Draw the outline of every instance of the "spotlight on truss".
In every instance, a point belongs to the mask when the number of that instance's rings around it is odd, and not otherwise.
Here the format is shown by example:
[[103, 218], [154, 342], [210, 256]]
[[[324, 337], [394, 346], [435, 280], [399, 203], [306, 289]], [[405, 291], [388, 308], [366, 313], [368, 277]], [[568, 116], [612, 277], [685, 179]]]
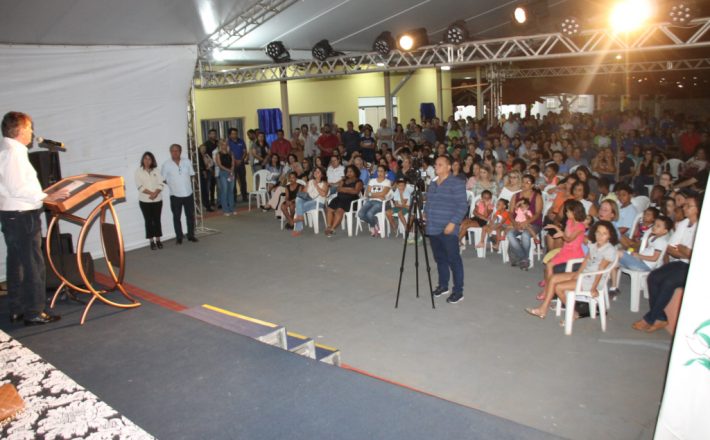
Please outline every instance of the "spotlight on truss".
[[697, 11], [695, 6], [692, 2], [685, 0], [681, 0], [672, 5], [669, 11], [669, 17], [672, 24], [681, 25], [686, 25], [692, 20], [696, 17]]
[[273, 41], [268, 44], [266, 50], [266, 54], [276, 63], [287, 62], [291, 60], [290, 55], [288, 51], [285, 47], [281, 41]]
[[528, 21], [530, 16], [530, 12], [526, 5], [519, 5], [514, 8], [512, 16], [512, 21], [514, 25], [521, 26], [525, 25]]
[[335, 56], [339, 56], [343, 54], [342, 52], [338, 52], [334, 50], [330, 44], [327, 39], [323, 39], [314, 45], [312, 49], [312, 54], [315, 60], [324, 61], [328, 58]]
[[450, 44], [459, 45], [465, 41], [469, 40], [469, 33], [463, 20], [458, 20], [450, 25], [447, 29], [445, 35], [445, 41]]
[[417, 28], [404, 33], [397, 37], [397, 43], [400, 50], [405, 51], [410, 51], [418, 49], [420, 47], [425, 46], [429, 44], [427, 32], [425, 28]]
[[372, 47], [373, 51], [378, 52], [382, 57], [387, 57], [391, 51], [395, 48], [396, 44], [395, 40], [391, 33], [387, 31], [380, 34], [375, 40]]
[[568, 37], [573, 37], [580, 33], [581, 27], [578, 21], [575, 17], [568, 17], [563, 19], [560, 25], [560, 29], [563, 34]]

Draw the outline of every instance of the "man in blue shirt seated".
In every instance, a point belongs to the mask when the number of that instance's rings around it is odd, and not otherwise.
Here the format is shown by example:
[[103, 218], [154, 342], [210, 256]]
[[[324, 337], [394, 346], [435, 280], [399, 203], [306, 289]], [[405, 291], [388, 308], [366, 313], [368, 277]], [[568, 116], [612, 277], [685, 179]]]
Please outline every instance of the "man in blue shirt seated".
[[459, 250], [458, 235], [461, 222], [467, 212], [467, 200], [464, 180], [451, 177], [451, 159], [447, 156], [438, 156], [435, 163], [436, 180], [431, 183], [427, 192], [427, 202], [425, 206], [426, 232], [430, 240], [433, 255], [437, 265], [438, 275], [438, 286], [433, 292], [434, 297], [438, 297], [449, 292], [448, 288], [450, 273], [453, 273], [453, 286], [451, 295], [447, 298], [447, 302], [453, 304], [457, 303], [463, 299], [463, 290], [464, 276], [463, 265]]

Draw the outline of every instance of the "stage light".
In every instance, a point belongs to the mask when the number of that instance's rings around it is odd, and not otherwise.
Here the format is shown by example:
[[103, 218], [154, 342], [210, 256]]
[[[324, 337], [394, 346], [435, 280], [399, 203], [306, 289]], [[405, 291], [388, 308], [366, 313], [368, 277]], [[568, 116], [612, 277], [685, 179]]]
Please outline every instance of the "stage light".
[[687, 25], [691, 20], [695, 18], [697, 11], [696, 7], [690, 2], [686, 0], [678, 2], [671, 6], [669, 13], [669, 17], [672, 23], [678, 25]]
[[623, 59], [623, 56], [621, 54], [617, 54], [615, 57], [616, 60], [619, 61]]
[[399, 36], [397, 39], [398, 46], [400, 50], [405, 51], [409, 51], [418, 49], [420, 47], [425, 46], [429, 44], [427, 31], [423, 28], [419, 28], [417, 29], [411, 30]]
[[529, 12], [527, 7], [523, 5], [519, 5], [515, 7], [512, 17], [514, 24], [519, 26], [524, 25], [527, 23], [529, 16]]
[[374, 41], [372, 49], [377, 52], [383, 57], [387, 57], [391, 51], [395, 48], [396, 43], [391, 33], [387, 31], [380, 34]]
[[221, 48], [217, 47], [214, 47], [212, 51], [212, 56], [213, 60], [218, 61], [222, 61], [225, 59], [224, 54]]
[[285, 47], [281, 41], [273, 41], [267, 45], [266, 52], [269, 57], [276, 63], [287, 62], [291, 60], [290, 55]]
[[325, 61], [326, 59], [331, 57], [343, 55], [343, 53], [335, 51], [330, 44], [327, 39], [323, 39], [314, 45], [312, 49], [312, 54], [315, 59], [321, 61]]
[[454, 44], [457, 45], [469, 40], [469, 34], [464, 21], [462, 20], [458, 20], [450, 25], [446, 31], [445, 36], [445, 41], [450, 44]]
[[442, 65], [441, 68], [442, 71], [449, 71], [451, 70], [451, 66], [447, 65]]
[[576, 36], [580, 32], [581, 28], [578, 20], [574, 17], [566, 17], [562, 22], [560, 26], [561, 31], [565, 36], [570, 37]]
[[612, 8], [609, 20], [612, 30], [619, 32], [632, 32], [642, 27], [652, 15], [652, 8], [648, 0], [623, 0], [616, 3]]

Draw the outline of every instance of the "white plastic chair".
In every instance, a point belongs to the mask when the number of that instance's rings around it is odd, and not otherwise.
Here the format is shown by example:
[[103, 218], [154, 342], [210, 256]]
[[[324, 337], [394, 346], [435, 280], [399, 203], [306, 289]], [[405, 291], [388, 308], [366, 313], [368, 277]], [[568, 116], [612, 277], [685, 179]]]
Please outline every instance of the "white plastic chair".
[[678, 179], [682, 171], [684, 163], [682, 160], [676, 158], [672, 159], [668, 159], [661, 165], [661, 169], [670, 173], [674, 181]]
[[252, 176], [252, 186], [254, 190], [248, 193], [248, 210], [251, 211], [251, 203], [252, 197], [255, 197], [256, 203], [256, 207], [265, 206], [268, 195], [267, 184], [271, 173], [267, 170], [259, 170]]
[[[564, 331], [565, 335], [571, 335], [574, 320], [575, 304], [578, 301], [589, 303], [590, 315], [591, 319], [596, 319], [596, 312], [598, 306], [602, 331], [606, 332], [606, 313], [609, 304], [608, 289], [608, 284], [611, 272], [615, 268], [618, 263], [618, 254], [616, 254], [613, 262], [607, 266], [604, 270], [591, 272], [581, 273], [577, 279], [575, 290], [565, 292], [566, 296], [565, 307], [565, 320]], [[592, 297], [590, 290], [583, 290], [582, 286], [586, 278], [592, 281], [598, 276], [602, 277], [597, 286], [598, 297]], [[556, 304], [556, 316], [561, 316], [562, 299]]]
[[633, 197], [631, 201], [631, 203], [636, 209], [639, 213], [643, 213], [650, 205], [650, 199], [648, 196], [640, 195], [639, 196]]
[[632, 225], [627, 232], [627, 237], [632, 238], [636, 232], [636, 228], [638, 228], [639, 224], [643, 217], [643, 211], [636, 215], [633, 221]]
[[325, 202], [321, 196], [317, 200], [316, 206], [312, 209], [308, 211], [304, 212], [304, 224], [308, 226], [312, 226], [315, 235], [319, 233], [319, 214], [322, 215], [324, 224], [326, 223]]
[[[648, 298], [648, 294], [647, 279], [650, 271], [635, 270], [619, 267], [616, 280], [616, 288], [618, 289], [621, 274], [629, 275], [630, 279], [630, 311], [635, 312], [639, 311], [641, 293], [643, 292], [645, 298]], [[640, 245], [639, 252], [643, 251], [646, 247], [651, 233], [650, 229], [645, 232]], [[654, 266], [650, 268], [651, 270], [656, 267], [662, 262], [665, 254], [665, 249], [659, 256], [659, 257]]]

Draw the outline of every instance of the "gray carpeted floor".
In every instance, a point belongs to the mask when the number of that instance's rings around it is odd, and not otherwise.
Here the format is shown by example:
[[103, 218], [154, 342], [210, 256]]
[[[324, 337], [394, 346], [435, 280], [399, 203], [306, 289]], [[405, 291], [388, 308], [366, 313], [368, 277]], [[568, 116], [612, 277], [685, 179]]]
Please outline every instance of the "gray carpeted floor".
[[[627, 293], [611, 305], [606, 333], [601, 332], [597, 320], [585, 319], [575, 323], [573, 336], [565, 336], [553, 314], [543, 321], [525, 314], [523, 308], [534, 305], [542, 266], [526, 273], [502, 264], [497, 254], [478, 260], [470, 249], [463, 255], [466, 272], [465, 301], [453, 306], [440, 299], [433, 311], [428, 298], [414, 299], [414, 262], [411, 253], [406, 263], [405, 282], [399, 309], [393, 309], [402, 248], [400, 239], [377, 240], [365, 235], [349, 238], [340, 230], [332, 239], [308, 231], [296, 239], [281, 229], [272, 214], [254, 211], [227, 218], [218, 215], [206, 223], [221, 232], [178, 247], [171, 240], [163, 251], [138, 250], [128, 254], [128, 281], [191, 307], [206, 303], [284, 325], [289, 329], [341, 349], [344, 363], [451, 400], [555, 434], [573, 438], [650, 438], [654, 429], [671, 339], [664, 331], [649, 335], [633, 331], [629, 325], [641, 315], [630, 311]], [[419, 270], [424, 288], [426, 272], [422, 261]], [[628, 292], [628, 279], [623, 280], [622, 291]], [[436, 269], [431, 270], [436, 283]]]
[[50, 326], [28, 328], [3, 324], [4, 328], [26, 346], [42, 356], [149, 432], [162, 439], [428, 439], [438, 438], [473, 439], [551, 438], [547, 434], [500, 418], [295, 355], [157, 306], [147, 303], [140, 308], [121, 312], [97, 307], [86, 327], [77, 326], [81, 307], [71, 304], [59, 305], [64, 320]]

